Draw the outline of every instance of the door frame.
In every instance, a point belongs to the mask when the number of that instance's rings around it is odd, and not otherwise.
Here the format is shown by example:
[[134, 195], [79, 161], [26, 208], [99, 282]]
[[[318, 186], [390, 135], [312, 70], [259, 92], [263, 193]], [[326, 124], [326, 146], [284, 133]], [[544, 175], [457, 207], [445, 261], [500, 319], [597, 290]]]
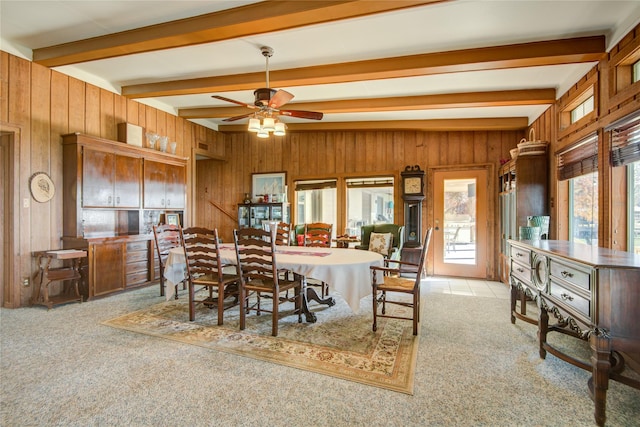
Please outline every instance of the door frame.
[[19, 176], [20, 168], [21, 128], [4, 123], [0, 123], [0, 133], [3, 140], [3, 157], [3, 179], [8, 176], [8, 180], [4, 184], [4, 208], [2, 213], [3, 221], [3, 246], [2, 272], [0, 291], [1, 297], [0, 304], [6, 308], [19, 308], [22, 304], [22, 293], [21, 270], [24, 258], [30, 261], [30, 254], [20, 255], [20, 240], [15, 236], [23, 236], [20, 226], [20, 197], [21, 189]]
[[[494, 177], [495, 171], [495, 165], [490, 163], [483, 163], [481, 164], [429, 167], [427, 170], [427, 197], [425, 200], [426, 217], [423, 221], [427, 223], [426, 227], [434, 227], [435, 232], [435, 185], [434, 174], [437, 172], [467, 172], [475, 170], [486, 170], [487, 178], [486, 207], [486, 236], [485, 243], [481, 248], [478, 244], [478, 250], [484, 250], [486, 254], [486, 265], [484, 278], [495, 281], [497, 268], [496, 245], [496, 203], [497, 199], [495, 190], [496, 184]], [[435, 242], [432, 242], [432, 247], [429, 252], [428, 259], [427, 273], [434, 276], [435, 258]]]

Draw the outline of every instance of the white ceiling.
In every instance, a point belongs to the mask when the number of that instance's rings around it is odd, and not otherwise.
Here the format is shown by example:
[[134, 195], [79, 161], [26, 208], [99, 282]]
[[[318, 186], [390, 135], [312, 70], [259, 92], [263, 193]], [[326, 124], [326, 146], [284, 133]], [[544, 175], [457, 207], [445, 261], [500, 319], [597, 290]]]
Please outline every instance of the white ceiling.
[[[158, 82], [265, 71], [265, 61], [260, 52], [260, 46], [270, 46], [276, 51], [270, 61], [270, 71], [345, 62], [598, 35], [605, 35], [607, 51], [640, 21], [640, 1], [597, 1], [455, 0], [355, 18], [242, 37], [223, 41], [96, 60], [57, 67], [58, 71], [120, 93], [123, 86]], [[247, 0], [205, 1], [62, 1], [0, 0], [0, 49], [32, 60], [32, 50], [260, 2]], [[476, 71], [307, 86], [276, 87], [290, 92], [296, 96], [285, 108], [295, 109], [295, 103], [370, 98], [527, 89], [554, 88], [558, 97], [596, 64], [584, 63]], [[323, 122], [526, 117], [529, 124], [548, 108], [548, 104], [490, 107], [426, 109], [399, 111], [339, 113], [325, 114]], [[179, 108], [235, 106], [210, 97], [215, 94], [249, 103], [253, 103], [252, 90], [232, 91], [138, 99], [144, 103], [178, 115]], [[221, 117], [192, 120], [214, 129], [223, 123]], [[306, 121], [294, 118], [282, 118], [290, 124]]]

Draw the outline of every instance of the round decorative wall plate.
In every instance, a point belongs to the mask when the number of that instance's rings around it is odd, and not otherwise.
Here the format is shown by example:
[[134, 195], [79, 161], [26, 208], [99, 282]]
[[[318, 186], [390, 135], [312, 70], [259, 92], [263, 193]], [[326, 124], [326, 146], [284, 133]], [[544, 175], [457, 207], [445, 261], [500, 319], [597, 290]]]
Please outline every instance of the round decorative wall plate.
[[55, 191], [55, 185], [47, 174], [43, 172], [37, 172], [31, 176], [30, 181], [30, 190], [33, 198], [38, 202], [42, 203], [46, 202], [50, 200], [54, 197]]

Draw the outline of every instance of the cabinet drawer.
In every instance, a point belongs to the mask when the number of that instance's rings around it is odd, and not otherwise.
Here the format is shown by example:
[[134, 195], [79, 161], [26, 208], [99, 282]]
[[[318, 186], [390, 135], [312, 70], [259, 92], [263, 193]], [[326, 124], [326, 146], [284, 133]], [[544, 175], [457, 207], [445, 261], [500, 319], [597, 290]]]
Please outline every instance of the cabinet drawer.
[[590, 281], [591, 277], [590, 273], [579, 269], [574, 266], [570, 266], [560, 262], [557, 260], [552, 258], [550, 261], [550, 273], [552, 277], [559, 278], [564, 280], [580, 288], [587, 290], [591, 290], [591, 285]]
[[532, 284], [531, 268], [528, 266], [515, 261], [515, 260], [511, 259], [511, 275], [516, 277], [529, 286], [533, 285]]
[[147, 272], [148, 270], [148, 263], [145, 261], [138, 261], [140, 262], [131, 263], [127, 263], [126, 266], [126, 270], [127, 274], [134, 272], [137, 272], [142, 271]]
[[129, 263], [133, 263], [141, 261], [145, 261], [145, 263], [148, 259], [148, 253], [145, 251], [139, 251], [135, 252], [127, 252], [126, 258], [126, 262]]
[[148, 272], [146, 271], [142, 271], [140, 272], [128, 273], [126, 276], [126, 282], [128, 286], [143, 283], [147, 281], [148, 281]]
[[132, 242], [128, 242], [127, 245], [127, 252], [132, 251], [130, 252], [137, 251], [147, 251], [148, 249], [148, 242], [146, 241], [134, 241]]
[[572, 307], [580, 313], [588, 318], [591, 318], [590, 300], [579, 295], [569, 290], [552, 280], [550, 287], [550, 293], [559, 300]]
[[516, 246], [511, 246], [510, 257], [514, 260], [520, 263], [527, 265], [531, 265], [531, 251], [526, 249], [521, 248]]

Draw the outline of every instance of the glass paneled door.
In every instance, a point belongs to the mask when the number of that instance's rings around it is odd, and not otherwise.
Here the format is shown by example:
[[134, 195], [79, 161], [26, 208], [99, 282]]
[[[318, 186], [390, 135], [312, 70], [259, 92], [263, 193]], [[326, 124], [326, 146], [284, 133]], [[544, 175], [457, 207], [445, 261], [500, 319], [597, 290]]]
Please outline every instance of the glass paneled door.
[[440, 171], [434, 171], [434, 232], [433, 236], [434, 270], [434, 275], [486, 278], [487, 273], [486, 251], [487, 233], [487, 171], [483, 169], [476, 170]]

